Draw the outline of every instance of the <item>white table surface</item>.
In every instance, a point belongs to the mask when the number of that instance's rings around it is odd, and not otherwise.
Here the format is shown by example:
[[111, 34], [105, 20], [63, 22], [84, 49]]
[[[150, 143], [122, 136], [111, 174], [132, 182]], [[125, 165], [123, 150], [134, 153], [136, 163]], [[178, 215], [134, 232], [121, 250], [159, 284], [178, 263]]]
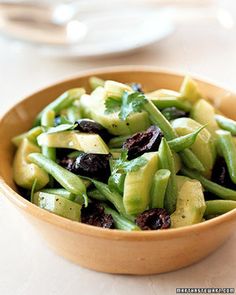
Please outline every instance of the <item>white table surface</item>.
[[[71, 263], [56, 255], [48, 249], [44, 241], [36, 234], [34, 230], [15, 209], [13, 209], [5, 199], [0, 197], [0, 295], [7, 295], [44, 295], [100, 294], [120, 295], [125, 294], [174, 294], [177, 287], [236, 287], [236, 235], [234, 234], [221, 248], [204, 260], [190, 267], [170, 273], [143, 277], [114, 275], [98, 273], [80, 267]], [[73, 60], [69, 61], [47, 59], [0, 40], [0, 114], [27, 94], [51, 83], [77, 73], [85, 69], [104, 66], [134, 64], [154, 65], [199, 74], [219, 83], [236, 90], [236, 28], [229, 30], [225, 30], [215, 22], [192, 23], [188, 26], [178, 26], [175, 34], [150, 48], [137, 53], [120, 57], [86, 61]], [[229, 3], [232, 12], [236, 15], [236, 5], [231, 1], [223, 1]]]

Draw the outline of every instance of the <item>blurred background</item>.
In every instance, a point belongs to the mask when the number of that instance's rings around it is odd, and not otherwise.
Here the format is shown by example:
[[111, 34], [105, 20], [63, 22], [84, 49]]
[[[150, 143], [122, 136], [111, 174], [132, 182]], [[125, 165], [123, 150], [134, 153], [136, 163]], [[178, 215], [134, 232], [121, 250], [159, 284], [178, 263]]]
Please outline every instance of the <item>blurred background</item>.
[[233, 87], [236, 80], [236, 5], [234, 0], [94, 0], [60, 1], [54, 0], [6, 1], [0, 0], [0, 86], [3, 104], [1, 106], [2, 111], [24, 95], [51, 83], [77, 73], [84, 69], [115, 65], [141, 64], [165, 67], [199, 74]]

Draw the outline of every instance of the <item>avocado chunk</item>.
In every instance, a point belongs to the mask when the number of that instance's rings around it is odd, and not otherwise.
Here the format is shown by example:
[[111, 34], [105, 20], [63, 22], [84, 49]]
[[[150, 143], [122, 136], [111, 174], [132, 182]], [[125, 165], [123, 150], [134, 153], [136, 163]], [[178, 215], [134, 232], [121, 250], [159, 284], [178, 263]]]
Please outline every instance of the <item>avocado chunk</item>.
[[187, 177], [180, 176], [176, 176], [178, 188], [177, 202], [176, 206], [176, 210], [171, 216], [171, 227], [176, 228], [195, 224], [201, 222], [206, 208], [203, 191], [201, 184], [199, 181], [191, 179]]
[[219, 129], [217, 122], [216, 124], [215, 115], [215, 110], [213, 106], [210, 103], [203, 99], [200, 99], [199, 101], [195, 103], [190, 114], [191, 118], [203, 125], [207, 124], [206, 129], [212, 134], [213, 138], [216, 138], [215, 131]]
[[80, 221], [81, 214], [81, 210], [82, 206], [81, 205], [70, 200], [64, 197], [58, 195], [42, 192], [38, 192], [34, 194], [33, 199], [33, 203], [40, 207], [41, 208], [49, 211], [63, 217], [76, 221]]
[[192, 77], [186, 76], [183, 81], [180, 88], [180, 92], [182, 96], [186, 98], [189, 102], [193, 103], [200, 99], [202, 97], [200, 92], [198, 88], [198, 84], [191, 78]]
[[131, 135], [137, 132], [145, 130], [151, 125], [149, 118], [147, 113], [143, 111], [143, 112], [131, 114], [126, 120], [121, 120], [119, 117], [117, 112], [108, 115], [105, 111], [105, 100], [109, 96], [106, 91], [104, 87], [98, 87], [92, 92], [91, 96], [86, 94], [82, 96], [80, 100], [81, 106], [83, 112], [83, 116], [94, 120], [99, 123], [103, 126], [108, 130], [110, 134], [115, 135]]
[[107, 80], [106, 82], [105, 80], [104, 86], [105, 92], [106, 90], [107, 97], [115, 97], [120, 98], [123, 94], [125, 91], [130, 93], [134, 91], [132, 89], [129, 85], [118, 82], [117, 81]]
[[150, 152], [143, 155], [148, 161], [146, 164], [137, 171], [129, 172], [127, 173], [124, 184], [124, 190], [123, 201], [125, 209], [127, 214], [136, 215], [146, 210], [150, 202], [150, 192], [154, 175], [157, 170], [158, 166], [158, 156], [157, 152]]
[[154, 104], [158, 109], [163, 109], [171, 107], [174, 107], [178, 109], [183, 111], [188, 112], [191, 110], [191, 103], [184, 98], [181, 94], [181, 93], [171, 90], [164, 89], [160, 89], [152, 92], [146, 94], [146, 95]]
[[[203, 165], [205, 169], [204, 176], [209, 177], [211, 176], [211, 172], [215, 161], [216, 155], [216, 151], [215, 144], [210, 133], [207, 129], [202, 129], [199, 133], [194, 143], [190, 148], [201, 162]], [[177, 119], [172, 121], [172, 125], [175, 130], [179, 136], [181, 136], [186, 135], [195, 131], [202, 126], [202, 125], [190, 118], [179, 118]]]
[[180, 94], [182, 93], [173, 90], [165, 89], [159, 89], [155, 90], [146, 94], [150, 99], [154, 98], [158, 99], [169, 98], [176, 98], [181, 99], [185, 98]]
[[30, 163], [27, 159], [28, 155], [32, 153], [38, 153], [40, 152], [40, 148], [34, 144], [30, 142], [27, 138], [24, 138], [21, 142], [15, 156], [13, 164], [13, 177], [16, 184], [26, 189], [31, 189], [35, 179], [37, 179], [36, 188], [38, 190], [44, 187], [49, 181], [49, 177], [47, 173], [42, 169], [36, 165], [32, 163]]
[[63, 131], [65, 132], [51, 133], [45, 133], [41, 134], [38, 138], [38, 143], [40, 146], [44, 146], [58, 148], [69, 148], [85, 152], [85, 153], [108, 154], [109, 154], [109, 149], [106, 144], [101, 137], [97, 134], [93, 134], [81, 133], [77, 131]]
[[98, 77], [94, 76], [93, 76], [89, 78], [89, 84], [91, 89], [93, 90], [100, 86], [104, 86], [105, 81], [102, 79]]
[[29, 130], [29, 131], [22, 134], [16, 136], [12, 139], [12, 143], [17, 147], [19, 147], [20, 144], [24, 138], [26, 138], [31, 142], [35, 144], [37, 143], [37, 138], [43, 131], [41, 126], [37, 126]]

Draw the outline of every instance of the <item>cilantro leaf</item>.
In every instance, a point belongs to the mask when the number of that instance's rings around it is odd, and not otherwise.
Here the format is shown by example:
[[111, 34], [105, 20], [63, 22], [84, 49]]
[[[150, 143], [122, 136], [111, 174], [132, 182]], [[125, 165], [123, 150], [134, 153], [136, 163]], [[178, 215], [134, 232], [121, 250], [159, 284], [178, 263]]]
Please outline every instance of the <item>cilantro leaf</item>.
[[123, 171], [127, 173], [128, 172], [132, 172], [137, 171], [143, 166], [147, 163], [147, 159], [145, 159], [145, 158], [141, 156], [141, 157], [136, 158], [130, 161], [127, 161], [123, 163], [122, 167]]
[[122, 149], [120, 156], [120, 160], [123, 162], [127, 160], [128, 156], [128, 150], [126, 149]]
[[128, 92], [124, 92], [120, 100], [116, 98], [108, 97], [106, 101], [105, 100], [106, 113], [113, 113], [119, 111], [119, 118], [122, 120], [126, 120], [129, 115], [136, 112], [141, 112], [143, 108], [143, 106], [147, 101], [144, 94], [139, 92], [134, 92], [130, 94]]
[[122, 101], [117, 99], [118, 98], [108, 97], [105, 102], [106, 111], [105, 111], [107, 114], [112, 113], [119, 111], [121, 107]]
[[48, 134], [60, 132], [67, 131], [75, 129], [78, 124], [74, 123], [76, 124], [62, 124], [55, 127], [50, 127], [47, 131]]
[[137, 171], [148, 162], [147, 161], [144, 157], [141, 156], [132, 160], [128, 161], [127, 158], [128, 151], [127, 150], [123, 150], [125, 151], [122, 151], [120, 158], [116, 160], [112, 160], [110, 164], [112, 172], [111, 173], [113, 176], [115, 173], [119, 173], [124, 174], [124, 173]]
[[139, 112], [143, 111], [142, 110], [143, 105], [146, 103], [146, 99], [144, 95], [142, 93], [138, 92], [136, 92], [129, 94], [126, 92], [125, 91], [122, 97], [122, 102], [121, 109], [119, 114], [119, 118], [122, 120], [126, 120], [128, 116], [132, 113]]

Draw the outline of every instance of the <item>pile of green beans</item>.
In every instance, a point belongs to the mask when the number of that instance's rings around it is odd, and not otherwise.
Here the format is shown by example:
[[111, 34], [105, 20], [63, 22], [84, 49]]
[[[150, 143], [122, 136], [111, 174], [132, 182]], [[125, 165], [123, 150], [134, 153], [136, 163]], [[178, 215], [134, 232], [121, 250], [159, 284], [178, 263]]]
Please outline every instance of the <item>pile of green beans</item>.
[[[31, 202], [44, 209], [74, 221], [84, 221], [81, 216], [94, 204], [101, 206], [102, 214], [109, 215], [116, 229], [128, 231], [138, 231], [144, 229], [142, 223], [146, 217], [148, 226], [164, 222], [161, 215], [155, 221], [149, 216], [150, 212], [162, 212], [174, 227], [188, 219], [189, 225], [226, 213], [236, 208], [236, 136], [236, 121], [215, 113], [213, 108], [202, 96], [196, 82], [189, 77], [185, 78], [180, 88], [179, 92], [163, 89], [144, 94], [139, 85], [125, 84], [113, 81], [105, 81], [97, 77], [90, 77], [89, 82], [91, 94], [86, 94], [85, 88], [75, 88], [67, 90], [45, 107], [37, 116], [33, 124], [33, 128], [13, 138], [12, 142], [17, 150], [13, 169], [21, 168], [21, 174], [14, 178], [15, 182], [23, 187], [31, 197]], [[90, 167], [85, 166], [85, 171], [77, 169], [83, 156], [94, 155], [94, 151], [106, 159], [109, 172], [106, 176], [101, 163], [95, 159], [91, 166], [96, 170], [96, 164], [101, 168], [101, 174], [89, 175]], [[207, 166], [203, 155], [206, 149], [209, 155], [212, 146], [212, 164], [218, 158], [224, 162], [224, 170], [220, 176], [223, 180], [215, 179], [215, 166]], [[209, 121], [200, 113], [196, 115], [198, 102], [208, 105], [212, 112]], [[93, 120], [97, 128], [82, 130], [78, 120]], [[151, 129], [156, 130], [155, 144], [152, 145]], [[184, 116], [189, 125], [179, 122], [179, 126], [176, 121]], [[144, 204], [139, 211], [132, 210], [137, 207], [138, 202]], [[211, 193], [211, 200], [207, 199], [205, 192]], [[91, 99], [91, 106], [83, 101]], [[196, 194], [200, 200], [199, 204], [194, 198]], [[195, 146], [202, 144], [198, 151]], [[193, 189], [200, 191], [194, 195]], [[127, 197], [130, 203], [126, 207]], [[142, 146], [135, 146], [136, 141]], [[211, 130], [212, 125], [217, 127]]]

